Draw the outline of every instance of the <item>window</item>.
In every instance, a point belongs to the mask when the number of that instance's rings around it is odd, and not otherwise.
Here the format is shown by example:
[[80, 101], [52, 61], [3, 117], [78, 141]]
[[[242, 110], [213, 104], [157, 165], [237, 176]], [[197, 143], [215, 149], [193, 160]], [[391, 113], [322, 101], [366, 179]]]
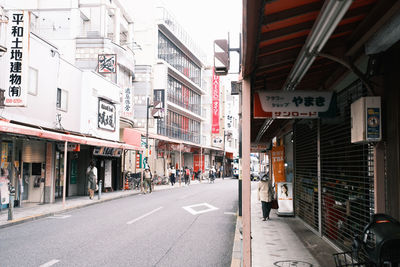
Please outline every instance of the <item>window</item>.
[[57, 101], [56, 105], [57, 109], [64, 110], [62, 111], [67, 111], [68, 99], [68, 92], [65, 90], [58, 88], [57, 89]]
[[32, 95], [37, 95], [38, 81], [38, 70], [31, 67], [29, 67], [28, 81], [29, 83], [28, 89], [28, 93]]

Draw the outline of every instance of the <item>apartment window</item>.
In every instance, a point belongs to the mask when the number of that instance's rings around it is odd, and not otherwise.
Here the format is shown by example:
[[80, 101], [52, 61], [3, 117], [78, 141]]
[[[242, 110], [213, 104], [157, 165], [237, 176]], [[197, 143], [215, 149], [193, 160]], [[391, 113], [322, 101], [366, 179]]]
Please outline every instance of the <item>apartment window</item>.
[[37, 95], [38, 83], [38, 70], [31, 67], [29, 67], [28, 82], [29, 80], [28, 93], [33, 95]]
[[68, 92], [65, 90], [58, 88], [57, 89], [57, 98], [56, 107], [61, 110], [66, 111], [67, 111], [68, 99]]

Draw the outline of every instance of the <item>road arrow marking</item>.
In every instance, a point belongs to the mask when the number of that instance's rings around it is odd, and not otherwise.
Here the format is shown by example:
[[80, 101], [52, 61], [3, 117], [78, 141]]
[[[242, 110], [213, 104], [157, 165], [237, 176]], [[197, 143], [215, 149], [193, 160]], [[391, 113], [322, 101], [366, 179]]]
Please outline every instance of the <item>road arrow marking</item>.
[[127, 222], [128, 225], [132, 224], [152, 214], [163, 208], [164, 207], [160, 207], [158, 208], [153, 210], [148, 213], [145, 214], [137, 218]]
[[54, 259], [50, 261], [39, 266], [40, 267], [48, 267], [53, 265], [59, 262], [59, 260]]
[[[218, 210], [218, 208], [211, 205], [207, 203], [199, 203], [201, 204], [190, 205], [192, 206], [187, 206], [181, 207], [193, 215], [196, 215], [212, 211], [217, 210]], [[201, 207], [204, 206], [205, 206], [205, 209], [203, 209], [197, 210], [193, 208]]]

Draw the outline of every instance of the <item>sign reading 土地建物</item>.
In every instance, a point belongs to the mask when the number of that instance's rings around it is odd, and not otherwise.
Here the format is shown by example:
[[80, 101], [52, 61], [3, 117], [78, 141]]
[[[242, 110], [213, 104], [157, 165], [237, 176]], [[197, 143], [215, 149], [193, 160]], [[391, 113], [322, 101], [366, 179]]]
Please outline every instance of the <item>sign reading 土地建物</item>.
[[296, 118], [317, 118], [321, 112], [326, 112], [329, 110], [333, 93], [331, 92], [305, 91], [262, 91], [254, 93], [254, 118], [285, 118], [289, 119]]

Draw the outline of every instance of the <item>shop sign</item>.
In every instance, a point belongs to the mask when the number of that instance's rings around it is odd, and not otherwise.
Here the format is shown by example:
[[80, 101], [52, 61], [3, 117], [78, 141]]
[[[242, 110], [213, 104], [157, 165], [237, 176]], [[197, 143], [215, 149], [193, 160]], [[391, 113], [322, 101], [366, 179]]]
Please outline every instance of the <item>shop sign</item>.
[[142, 163], [141, 161], [142, 155], [140, 154], [136, 154], [136, 169], [140, 168], [142, 167]]
[[218, 134], [219, 132], [219, 117], [220, 113], [219, 108], [220, 110], [219, 103], [219, 78], [220, 77], [215, 74], [215, 69], [213, 70], [212, 83], [212, 105], [211, 109], [212, 111], [212, 133], [214, 134]]
[[122, 149], [118, 148], [102, 147], [96, 147], [93, 151], [93, 155], [100, 156], [116, 157], [120, 157], [122, 154]]
[[112, 161], [110, 160], [105, 160], [104, 178], [104, 188], [111, 188], [112, 186]]
[[8, 27], [9, 43], [8, 42], [9, 52], [9, 67], [7, 68], [9, 71], [8, 79], [9, 83], [5, 93], [5, 106], [26, 106], [27, 104], [28, 77], [29, 67], [28, 58], [29, 60], [29, 39], [30, 31], [29, 27], [30, 23], [30, 13], [26, 11], [15, 10], [10, 12]]
[[284, 146], [277, 146], [272, 148], [271, 153], [272, 164], [274, 180], [276, 184], [280, 182], [286, 182], [285, 170], [284, 163]]
[[[68, 143], [67, 146], [67, 151], [72, 152], [79, 152], [80, 150], [80, 144], [74, 144]], [[57, 145], [58, 150], [60, 151], [64, 151], [65, 144], [59, 143]]]
[[380, 140], [380, 132], [381, 134], [380, 125], [380, 108], [367, 108], [367, 132], [367, 138], [365, 138], [369, 141], [373, 141]]
[[217, 135], [213, 135], [212, 138], [212, 146], [215, 147], [222, 148], [223, 146], [223, 140], [221, 136]]
[[122, 108], [122, 113], [121, 115], [126, 118], [133, 119], [133, 93], [131, 88], [125, 88], [123, 93], [123, 97], [122, 102], [123, 103]]
[[115, 105], [108, 101], [103, 99], [99, 98], [98, 107], [98, 127], [104, 129], [108, 130], [115, 131], [116, 115], [115, 109]]
[[251, 144], [251, 153], [256, 153], [264, 151], [268, 149], [268, 145], [266, 144]]
[[98, 57], [98, 72], [101, 73], [115, 73], [116, 71], [117, 62], [117, 58], [116, 54], [99, 54]]
[[288, 119], [299, 118], [318, 118], [321, 112], [327, 112], [330, 106], [333, 92], [305, 91], [261, 91], [254, 93], [254, 118], [284, 118]]

